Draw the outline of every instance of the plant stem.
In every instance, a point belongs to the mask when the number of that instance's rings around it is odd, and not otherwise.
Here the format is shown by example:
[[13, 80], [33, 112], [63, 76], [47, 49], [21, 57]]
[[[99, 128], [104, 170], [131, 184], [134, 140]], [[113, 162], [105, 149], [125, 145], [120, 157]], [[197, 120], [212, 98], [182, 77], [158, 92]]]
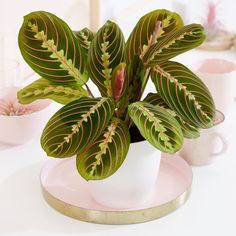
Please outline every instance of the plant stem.
[[127, 111], [126, 116], [124, 122], [127, 126], [129, 129], [131, 124], [130, 122], [131, 120], [129, 115]]
[[150, 74], [150, 72], [151, 68], [147, 68], [149, 69], [146, 69], [145, 74], [143, 80], [141, 91], [141, 97], [139, 98], [141, 98], [144, 91], [146, 87]]
[[87, 84], [85, 84], [85, 86], [91, 97], [94, 98], [94, 96], [91, 91]]

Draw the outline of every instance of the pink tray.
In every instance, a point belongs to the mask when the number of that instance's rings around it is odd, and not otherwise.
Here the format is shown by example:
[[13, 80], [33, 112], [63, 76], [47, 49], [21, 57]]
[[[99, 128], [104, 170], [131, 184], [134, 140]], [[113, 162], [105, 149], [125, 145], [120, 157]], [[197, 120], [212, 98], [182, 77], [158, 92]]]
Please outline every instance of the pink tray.
[[126, 224], [143, 222], [155, 219], [165, 215], [175, 210], [182, 205], [188, 198], [190, 191], [192, 180], [192, 172], [191, 168], [181, 157], [164, 154], [161, 161], [160, 171], [156, 186], [156, 190], [151, 201], [139, 208], [123, 210], [112, 209], [101, 205], [94, 201], [90, 195], [87, 186], [87, 182], [81, 178], [77, 172], [74, 158], [59, 160], [61, 159], [52, 159], [47, 162], [43, 168], [41, 174], [41, 184], [44, 198], [51, 206], [60, 212], [68, 216], [84, 221], [106, 224]]

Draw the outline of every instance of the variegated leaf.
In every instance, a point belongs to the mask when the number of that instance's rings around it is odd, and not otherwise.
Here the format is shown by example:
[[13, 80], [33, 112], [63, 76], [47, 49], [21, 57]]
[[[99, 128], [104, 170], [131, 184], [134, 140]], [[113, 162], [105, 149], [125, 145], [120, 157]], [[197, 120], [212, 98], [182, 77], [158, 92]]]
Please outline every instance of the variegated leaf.
[[184, 137], [190, 139], [198, 138], [200, 135], [200, 131], [197, 127], [190, 124], [185, 121], [180, 117], [171, 109], [168, 106], [160, 96], [156, 93], [149, 93], [144, 100], [144, 101], [156, 106], [156, 105], [164, 109], [172, 115], [177, 120], [181, 127], [183, 134]]
[[17, 95], [20, 103], [23, 104], [27, 104], [31, 103], [36, 100], [40, 99], [44, 99], [48, 98], [62, 104], [67, 104], [82, 97], [88, 97], [88, 92], [80, 86], [74, 83], [67, 87], [65, 83], [63, 86], [59, 84], [54, 83], [42, 78], [41, 78], [20, 90]]
[[48, 156], [59, 157], [57, 158], [69, 157], [82, 152], [95, 140], [97, 139], [103, 130], [107, 125], [114, 112], [115, 106], [113, 101], [109, 98], [103, 98], [82, 98], [78, 100], [72, 102], [68, 104], [62, 108], [57, 112], [52, 117], [47, 124], [43, 132], [41, 139], [41, 144], [43, 148], [46, 152]]
[[83, 62], [85, 66], [84, 71], [84, 76], [87, 77], [85, 76], [89, 77], [88, 72], [88, 52], [92, 41], [94, 37], [93, 31], [92, 33], [88, 28], [85, 28], [79, 31], [74, 31], [75, 36], [76, 34], [77, 41], [79, 45], [80, 47], [81, 45], [82, 52]]
[[143, 101], [149, 103], [153, 105], [157, 105], [164, 108], [169, 108], [162, 98], [158, 95], [160, 94], [154, 93], [148, 93], [146, 97], [145, 97]]
[[183, 134], [180, 126], [176, 119], [161, 107], [152, 105], [146, 102], [137, 102], [129, 105], [128, 110], [130, 116], [139, 130], [142, 135], [147, 141], [160, 150], [164, 152], [170, 153], [174, 153], [178, 151], [181, 147], [183, 143]]
[[129, 101], [129, 103], [135, 102], [139, 100], [140, 100], [142, 94], [141, 92], [143, 79], [144, 77], [145, 69], [142, 60], [138, 57], [140, 56], [136, 55], [131, 62], [131, 63], [126, 66], [125, 75], [125, 83], [128, 84], [127, 89]]
[[129, 130], [121, 120], [117, 118], [112, 118], [108, 125], [98, 138], [94, 141], [92, 145], [87, 147], [87, 148], [84, 152], [77, 155], [77, 168], [80, 174], [84, 179], [89, 180], [98, 180], [106, 178], [110, 176], [116, 172], [122, 164], [127, 154], [129, 148], [130, 140]]
[[157, 92], [169, 107], [176, 112], [176, 114], [182, 118], [185, 121], [194, 126], [201, 128], [208, 128], [213, 126], [213, 122], [215, 115], [215, 107], [214, 102], [210, 93], [208, 89], [205, 85], [196, 75], [183, 65], [179, 63], [175, 62], [168, 61], [157, 66], [153, 68], [151, 76], [156, 88]]
[[94, 37], [94, 33], [87, 28], [85, 28], [79, 31], [76, 31], [74, 32], [78, 41], [79, 44], [82, 48], [84, 52], [84, 54], [85, 58], [88, 54], [88, 51], [91, 43]]
[[88, 79], [87, 75], [84, 75], [84, 62], [82, 58], [82, 50], [77, 42], [74, 34], [66, 23], [56, 16], [50, 13], [42, 11], [36, 11], [38, 12], [33, 12], [24, 17], [24, 21], [19, 33], [18, 41], [21, 52], [25, 60], [31, 67], [37, 73], [44, 78], [57, 83], [62, 83], [75, 82], [80, 85], [83, 85]]
[[170, 33], [165, 37], [154, 44], [148, 49], [143, 58], [143, 60], [145, 67], [150, 67], [157, 65], [157, 64], [168, 60], [182, 53], [192, 49], [202, 44], [202, 43], [205, 39], [205, 35], [204, 30], [202, 26], [198, 24], [191, 24], [183, 27]]
[[96, 84], [100, 91], [102, 96], [107, 96], [111, 97], [111, 79], [112, 73], [114, 68], [123, 61], [124, 47], [124, 38], [123, 34], [118, 25], [108, 20], [103, 27], [98, 31], [93, 40], [90, 46], [88, 56], [88, 64], [89, 74], [92, 81]]
[[200, 137], [200, 129], [193, 125], [192, 125], [185, 121], [180, 117], [176, 115], [175, 117], [176, 119], [179, 123], [181, 127], [183, 134], [184, 137], [190, 139], [195, 139], [199, 137]]
[[[143, 16], [138, 22], [132, 32], [126, 44], [125, 53], [125, 60], [128, 65], [132, 61], [134, 56], [138, 55], [142, 58], [145, 53], [152, 44], [165, 37], [170, 33], [182, 27], [183, 27], [183, 22], [180, 16], [176, 13], [165, 10], [156, 10], [149, 13]], [[157, 22], [160, 22], [161, 30], [159, 30], [157, 26]]]

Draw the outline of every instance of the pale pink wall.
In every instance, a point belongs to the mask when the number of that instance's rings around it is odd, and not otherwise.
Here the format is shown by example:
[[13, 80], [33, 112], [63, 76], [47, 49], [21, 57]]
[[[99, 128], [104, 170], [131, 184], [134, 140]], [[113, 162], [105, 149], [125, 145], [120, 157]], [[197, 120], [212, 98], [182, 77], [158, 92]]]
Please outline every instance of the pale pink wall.
[[119, 24], [123, 31], [126, 37], [127, 38], [129, 34], [141, 16], [147, 13], [156, 9], [161, 9], [163, 8], [172, 10], [172, 0], [154, 0], [150, 1], [144, 0], [116, 0], [118, 1], [110, 0], [100, 0], [102, 5], [101, 10], [101, 23], [105, 23], [105, 21], [109, 19], [113, 20]]

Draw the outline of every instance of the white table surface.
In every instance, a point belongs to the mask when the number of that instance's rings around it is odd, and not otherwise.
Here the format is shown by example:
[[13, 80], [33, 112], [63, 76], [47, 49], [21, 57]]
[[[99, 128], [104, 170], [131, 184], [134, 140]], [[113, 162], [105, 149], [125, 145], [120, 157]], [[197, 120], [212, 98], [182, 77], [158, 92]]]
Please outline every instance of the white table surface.
[[[52, 236], [88, 235], [101, 236], [139, 235], [182, 236], [203, 236], [207, 235], [222, 236], [236, 236], [236, 123], [236, 105], [230, 114], [226, 117], [226, 121], [221, 125], [220, 130], [226, 137], [228, 142], [228, 149], [226, 153], [220, 157], [214, 164], [207, 166], [193, 168], [194, 178], [191, 196], [185, 205], [176, 211], [160, 219], [145, 223], [140, 224], [120, 226], [91, 224], [75, 220], [59, 213], [50, 207], [44, 200], [41, 193], [39, 177], [42, 166], [48, 158], [42, 150], [40, 146], [38, 137], [24, 145], [11, 147], [0, 144], [0, 235], [8, 236], [12, 235], [23, 236]], [[210, 57], [223, 57], [231, 60], [236, 58], [235, 53], [204, 53], [197, 51], [180, 58], [180, 60], [188, 64], [201, 58]]]

